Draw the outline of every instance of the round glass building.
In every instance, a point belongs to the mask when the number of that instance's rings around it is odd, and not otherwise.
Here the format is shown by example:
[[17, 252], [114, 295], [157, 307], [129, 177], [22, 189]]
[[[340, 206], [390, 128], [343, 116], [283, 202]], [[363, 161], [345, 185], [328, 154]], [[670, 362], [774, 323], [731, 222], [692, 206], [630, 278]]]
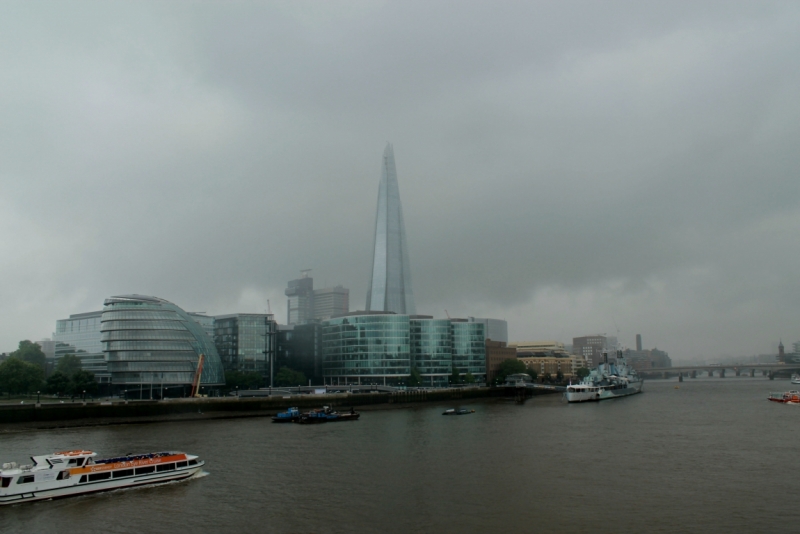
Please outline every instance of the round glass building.
[[205, 355], [201, 384], [205, 386], [220, 385], [225, 383], [223, 367], [213, 341], [201, 325], [175, 304], [159, 298], [139, 295], [125, 295], [105, 299], [101, 322], [101, 340], [112, 384], [132, 391], [146, 387], [150, 389], [191, 385], [201, 353]]

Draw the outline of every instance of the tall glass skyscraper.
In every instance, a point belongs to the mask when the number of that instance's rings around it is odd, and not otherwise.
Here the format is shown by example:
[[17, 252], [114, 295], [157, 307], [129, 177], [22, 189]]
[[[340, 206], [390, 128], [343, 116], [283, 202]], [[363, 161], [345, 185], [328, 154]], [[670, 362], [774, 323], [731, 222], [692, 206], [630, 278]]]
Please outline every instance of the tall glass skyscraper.
[[383, 155], [381, 180], [379, 190], [376, 217], [373, 262], [370, 284], [368, 289], [366, 307], [366, 311], [390, 312], [413, 315], [416, 313], [411, 281], [410, 265], [393, 151], [392, 144], [387, 144]]

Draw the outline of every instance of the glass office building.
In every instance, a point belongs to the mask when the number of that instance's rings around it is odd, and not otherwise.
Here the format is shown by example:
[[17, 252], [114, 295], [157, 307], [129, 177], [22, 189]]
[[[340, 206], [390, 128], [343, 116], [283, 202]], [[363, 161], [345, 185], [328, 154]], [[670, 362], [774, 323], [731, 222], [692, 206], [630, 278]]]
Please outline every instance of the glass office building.
[[68, 319], [56, 320], [56, 329], [52, 337], [55, 344], [55, 361], [68, 354], [75, 355], [81, 360], [82, 369], [94, 373], [97, 381], [101, 383], [109, 383], [110, 377], [104, 355], [101, 339], [101, 322], [102, 310], [91, 312], [72, 314]]
[[387, 144], [383, 155], [381, 180], [379, 187], [374, 239], [373, 264], [367, 296], [366, 311], [390, 312], [412, 315], [416, 313], [411, 281], [410, 264], [393, 150], [392, 144]]
[[276, 337], [276, 353], [275, 374], [279, 371], [281, 367], [287, 367], [293, 370], [302, 372], [314, 385], [324, 384], [323, 375], [322, 348], [322, 325], [319, 321], [308, 323], [304, 325], [279, 325]]
[[412, 319], [410, 322], [413, 363], [417, 368], [422, 376], [423, 385], [434, 387], [443, 387], [448, 385], [448, 380], [452, 370], [453, 341], [451, 320], [445, 319]]
[[465, 320], [455, 319], [451, 321], [453, 330], [452, 337], [453, 342], [452, 364], [462, 376], [470, 373], [480, 382], [485, 381], [486, 371], [486, 344], [485, 327], [484, 323], [469, 322]]
[[261, 374], [264, 378], [270, 376], [270, 363], [274, 363], [275, 349], [275, 338], [277, 327], [273, 314], [232, 314], [215, 317], [214, 332], [214, 342], [225, 369], [243, 372], [255, 372]]
[[447, 386], [454, 365], [462, 376], [471, 373], [478, 383], [485, 382], [486, 372], [485, 324], [459, 319], [434, 319], [429, 316], [415, 316], [380, 313], [356, 312], [322, 322], [322, 351], [324, 383], [328, 385], [363, 385], [375, 383], [385, 385], [405, 385], [414, 365], [419, 370], [424, 386], [436, 387]]
[[383, 314], [371, 314], [367, 315], [351, 315], [330, 319], [322, 323], [323, 372], [326, 384], [334, 385], [345, 384], [367, 384], [400, 385], [409, 377], [411, 365], [410, 346], [410, 323], [408, 315]]
[[200, 384], [207, 386], [224, 384], [224, 373], [222, 363], [212, 340], [201, 325], [187, 313], [173, 303], [154, 297], [135, 295], [116, 296], [105, 300], [101, 321], [101, 341], [113, 384], [132, 390], [149, 387], [151, 392], [153, 388], [178, 387], [185, 389], [193, 380], [200, 354], [206, 355]]

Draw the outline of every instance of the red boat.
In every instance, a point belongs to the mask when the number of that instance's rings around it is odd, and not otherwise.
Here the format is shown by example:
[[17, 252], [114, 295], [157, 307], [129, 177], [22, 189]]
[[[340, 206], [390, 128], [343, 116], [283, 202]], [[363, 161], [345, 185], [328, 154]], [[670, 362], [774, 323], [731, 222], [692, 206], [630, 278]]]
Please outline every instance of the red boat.
[[784, 392], [770, 393], [768, 400], [775, 402], [791, 404], [800, 404], [800, 391], [793, 390], [793, 391]]

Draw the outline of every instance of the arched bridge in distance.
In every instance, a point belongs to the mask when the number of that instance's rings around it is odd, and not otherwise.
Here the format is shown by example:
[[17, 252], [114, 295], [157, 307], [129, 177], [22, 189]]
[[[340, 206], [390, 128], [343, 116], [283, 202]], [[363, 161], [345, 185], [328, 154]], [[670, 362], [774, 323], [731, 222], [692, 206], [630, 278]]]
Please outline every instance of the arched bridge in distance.
[[800, 364], [794, 363], [771, 363], [767, 364], [714, 364], [690, 366], [680, 366], [655, 368], [638, 371], [642, 374], [653, 374], [662, 373], [665, 377], [669, 374], [678, 374], [682, 377], [684, 376], [693, 378], [705, 375], [711, 377], [715, 375], [725, 379], [726, 372], [730, 371], [735, 376], [747, 375], [754, 377], [758, 373], [773, 379], [776, 373], [781, 372], [791, 373], [796, 372], [800, 373]]

